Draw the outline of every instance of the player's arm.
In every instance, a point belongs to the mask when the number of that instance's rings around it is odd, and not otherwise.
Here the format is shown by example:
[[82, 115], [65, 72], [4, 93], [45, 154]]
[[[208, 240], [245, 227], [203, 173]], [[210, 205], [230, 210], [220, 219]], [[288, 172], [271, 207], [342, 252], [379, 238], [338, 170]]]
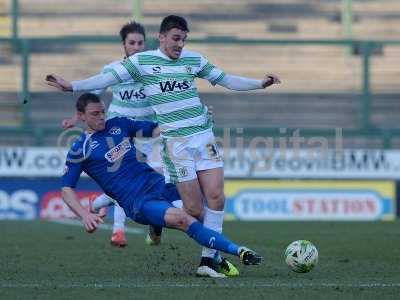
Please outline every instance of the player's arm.
[[83, 171], [83, 164], [84, 160], [83, 149], [83, 141], [82, 136], [74, 143], [68, 153], [65, 166], [64, 173], [61, 179], [62, 183], [62, 189], [61, 191], [63, 200], [71, 209], [82, 221], [85, 227], [88, 232], [93, 232], [96, 228], [98, 223], [103, 223], [99, 215], [90, 212], [83, 207], [80, 203], [74, 190], [76, 186], [81, 174]]
[[62, 91], [70, 92], [74, 92], [100, 90], [119, 83], [119, 81], [110, 73], [105, 74], [101, 73], [83, 80], [75, 81], [68, 81], [58, 75], [52, 74], [46, 76], [46, 82], [47, 84], [56, 88]]
[[95, 231], [99, 223], [103, 223], [102, 218], [97, 214], [90, 212], [81, 205], [73, 188], [69, 187], [62, 187], [62, 197], [64, 201], [68, 206], [82, 221], [84, 225], [86, 230], [91, 233]]
[[[107, 88], [104, 88], [100, 89], [93, 90], [90, 92], [99, 96], [105, 92], [106, 92]], [[106, 66], [104, 66], [101, 73], [104, 74], [110, 72], [112, 72], [112, 70], [111, 70]]]
[[278, 76], [271, 74], [266, 74], [262, 80], [260, 80], [227, 74], [225, 76], [220, 80], [216, 84], [232, 90], [243, 91], [259, 89], [264, 89], [274, 84], [280, 84], [281, 82]]
[[129, 118], [124, 118], [127, 125], [128, 130], [128, 134], [130, 137], [149, 138], [155, 138], [160, 136], [160, 128], [159, 128], [157, 123], [149, 121], [139, 121]]
[[79, 121], [79, 119], [77, 113], [75, 113], [71, 118], [67, 118], [62, 120], [61, 127], [62, 125], [63, 130], [66, 130], [75, 126]]
[[140, 74], [137, 68], [138, 64], [136, 54], [126, 59], [122, 62], [110, 68], [109, 67], [109, 72], [98, 74], [83, 80], [75, 81], [68, 81], [58, 75], [52, 74], [46, 76], [46, 83], [62, 91], [79, 92], [87, 91], [100, 90], [105, 89], [113, 85], [127, 81], [131, 80], [140, 81]]
[[160, 128], [159, 128], [157, 123], [152, 122], [148, 121], [135, 121], [135, 122], [134, 126], [130, 132], [131, 132], [131, 136], [135, 137], [154, 138], [160, 136]]
[[199, 69], [196, 76], [207, 80], [213, 85], [217, 84], [224, 87], [232, 90], [243, 91], [258, 89], [262, 89], [275, 84], [279, 84], [280, 82], [279, 78], [275, 75], [271, 74], [267, 74], [264, 78], [259, 80], [257, 79], [250, 78], [227, 74], [217, 67], [209, 62], [206, 58], [200, 55], [201, 62]]

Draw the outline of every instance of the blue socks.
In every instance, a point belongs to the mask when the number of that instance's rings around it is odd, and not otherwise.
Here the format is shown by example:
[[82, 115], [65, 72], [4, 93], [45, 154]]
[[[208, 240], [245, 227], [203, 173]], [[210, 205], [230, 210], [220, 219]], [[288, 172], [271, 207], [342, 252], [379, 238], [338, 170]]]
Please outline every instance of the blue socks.
[[238, 252], [239, 246], [227, 239], [221, 234], [217, 232], [207, 228], [205, 228], [200, 222], [196, 221], [190, 225], [186, 233], [197, 242], [203, 246], [221, 251], [237, 256]]

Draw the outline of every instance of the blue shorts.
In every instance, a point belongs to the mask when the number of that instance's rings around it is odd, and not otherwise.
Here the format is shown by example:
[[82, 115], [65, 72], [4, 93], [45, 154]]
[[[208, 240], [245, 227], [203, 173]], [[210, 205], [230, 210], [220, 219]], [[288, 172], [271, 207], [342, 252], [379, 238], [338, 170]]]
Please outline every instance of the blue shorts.
[[167, 184], [162, 192], [154, 194], [152, 193], [145, 196], [145, 199], [143, 199], [143, 204], [139, 212], [130, 218], [137, 222], [146, 225], [152, 225], [160, 227], [164, 227], [166, 226], [164, 217], [167, 209], [173, 207], [172, 202], [176, 200], [180, 200], [180, 197], [175, 185]]
[[136, 216], [135, 221], [141, 224], [146, 225], [151, 225], [159, 227], [166, 227], [165, 220], [165, 216], [167, 209], [173, 207], [171, 203], [163, 201], [157, 200], [151, 200], [146, 202], [143, 206], [141, 210]]

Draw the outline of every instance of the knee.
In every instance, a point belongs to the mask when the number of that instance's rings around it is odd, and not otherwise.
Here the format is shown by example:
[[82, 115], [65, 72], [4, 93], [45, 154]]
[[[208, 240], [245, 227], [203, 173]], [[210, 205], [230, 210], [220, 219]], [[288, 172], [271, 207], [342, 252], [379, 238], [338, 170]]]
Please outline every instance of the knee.
[[175, 220], [176, 224], [175, 223], [176, 228], [185, 231], [187, 231], [188, 228], [190, 223], [190, 216], [189, 216], [184, 212], [183, 211], [178, 215], [177, 215]]
[[215, 202], [224, 202], [225, 198], [224, 192], [223, 189], [219, 188], [215, 188], [207, 192], [207, 200]]
[[216, 189], [207, 194], [207, 200], [208, 206], [212, 209], [219, 210], [223, 210], [224, 208], [225, 201], [225, 197], [224, 193], [222, 189]]

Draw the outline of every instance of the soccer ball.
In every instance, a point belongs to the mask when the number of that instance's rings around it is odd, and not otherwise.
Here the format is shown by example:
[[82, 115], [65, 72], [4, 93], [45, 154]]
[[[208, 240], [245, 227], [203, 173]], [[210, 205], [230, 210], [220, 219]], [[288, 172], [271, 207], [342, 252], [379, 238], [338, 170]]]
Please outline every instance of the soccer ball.
[[298, 240], [291, 243], [286, 249], [284, 255], [286, 264], [295, 272], [302, 273], [306, 273], [312, 270], [318, 262], [318, 251], [316, 247], [310, 242], [306, 240]]

